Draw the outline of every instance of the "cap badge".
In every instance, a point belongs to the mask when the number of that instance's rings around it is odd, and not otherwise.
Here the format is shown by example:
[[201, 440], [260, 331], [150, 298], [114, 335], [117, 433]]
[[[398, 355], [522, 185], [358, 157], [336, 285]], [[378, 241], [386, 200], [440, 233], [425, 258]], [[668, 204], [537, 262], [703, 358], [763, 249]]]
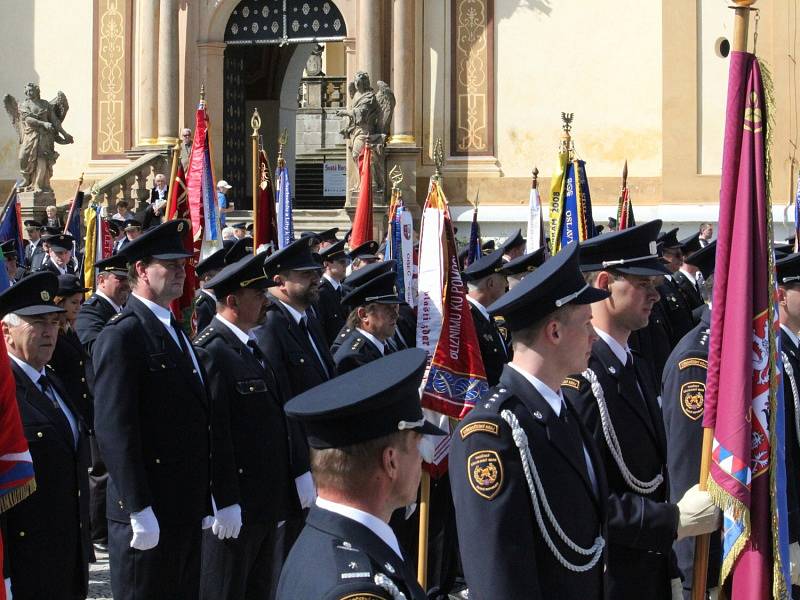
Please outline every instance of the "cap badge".
[[395, 574], [395, 572], [396, 572], [394, 568], [389, 562], [385, 563], [384, 568], [391, 574]]
[[50, 296], [49, 292], [45, 291], [41, 291], [40, 294], [41, 299], [46, 302], [49, 301], [50, 301]]
[[533, 414], [534, 417], [538, 419], [542, 419], [543, 416], [541, 412], [537, 410]]
[[616, 368], [613, 366], [609, 366], [608, 371], [612, 374], [616, 374]]
[[178, 232], [182, 232], [184, 227], [184, 223], [180, 222], [182, 223], [178, 223], [177, 228], [177, 230]]

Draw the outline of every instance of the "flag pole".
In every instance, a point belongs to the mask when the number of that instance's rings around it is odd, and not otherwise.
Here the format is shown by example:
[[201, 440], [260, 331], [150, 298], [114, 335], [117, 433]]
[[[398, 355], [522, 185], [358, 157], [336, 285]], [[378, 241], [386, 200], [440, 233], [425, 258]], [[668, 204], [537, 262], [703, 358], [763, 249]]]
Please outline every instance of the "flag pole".
[[173, 199], [177, 205], [178, 191], [176, 188], [174, 195], [172, 192], [173, 187], [176, 185], [175, 181], [177, 176], [178, 164], [180, 153], [180, 146], [181, 142], [179, 140], [172, 149], [172, 157], [169, 184], [169, 193], [167, 199], [167, 204], [164, 210], [164, 215], [166, 218], [177, 211], [177, 206], [171, 206]]
[[[254, 241], [259, 240], [259, 194], [259, 185], [260, 181], [259, 164], [259, 134], [261, 126], [261, 119], [257, 108], [255, 108], [251, 119], [251, 123], [252, 132], [251, 136], [252, 154], [252, 201], [253, 237]], [[254, 253], [258, 253], [257, 243], [253, 243], [253, 249]]]
[[83, 184], [84, 177], [84, 173], [82, 172], [78, 180], [70, 207], [67, 216], [65, 220], [64, 228], [62, 233], [67, 234], [69, 225], [74, 212], [75, 206], [75, 201], [81, 188]]
[[[706, 589], [710, 539], [710, 534], [696, 536], [693, 572], [692, 593], [692, 600], [704, 600], [706, 596]], [[748, 29], [751, 7], [757, 0], [732, 0], [735, 5], [734, 9], [735, 13], [734, 20], [733, 51], [747, 52]], [[703, 427], [702, 452], [699, 479], [699, 488], [707, 491], [707, 484], [710, 468], [714, 432], [713, 428]]]

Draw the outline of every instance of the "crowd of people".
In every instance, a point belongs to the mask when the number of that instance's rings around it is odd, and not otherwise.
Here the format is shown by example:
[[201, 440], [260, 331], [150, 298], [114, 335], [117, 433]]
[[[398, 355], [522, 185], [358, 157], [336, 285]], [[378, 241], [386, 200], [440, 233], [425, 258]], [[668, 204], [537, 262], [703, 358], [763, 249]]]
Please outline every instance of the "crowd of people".
[[[184, 291], [187, 222], [179, 220], [134, 224], [126, 217], [114, 255], [96, 264], [96, 288], [86, 303], [69, 236], [29, 221], [25, 259], [31, 270], [0, 295], [0, 315], [38, 490], [2, 516], [6, 587], [14, 598], [85, 599], [93, 552], [108, 551], [114, 599], [336, 599], [442, 598], [679, 599], [691, 594], [694, 536], [712, 533], [708, 586], [712, 599], [718, 595], [721, 514], [698, 482], [715, 251], [711, 224], [684, 240], [658, 220], [602, 234], [549, 256], [545, 247], [528, 254], [520, 231], [464, 266], [462, 275], [490, 390], [452, 433], [448, 473], [431, 483], [427, 590], [417, 582], [418, 495], [421, 467], [445, 432], [424, 419], [418, 396], [428, 356], [416, 344], [416, 311], [397, 294], [397, 267], [375, 240], [351, 249], [336, 229], [307, 233], [278, 251], [255, 254], [246, 223], [231, 225], [236, 234], [194, 268], [201, 283], [194, 305], [197, 333], [191, 340], [169, 308]], [[782, 348], [795, 373], [800, 369], [800, 255], [786, 245], [776, 247]], [[787, 462], [793, 583], [800, 557], [797, 482], [800, 442], [788, 426]], [[796, 391], [787, 385], [787, 423], [795, 423]], [[112, 219], [128, 216], [129, 207], [120, 202]], [[148, 203], [157, 221], [162, 194]]]

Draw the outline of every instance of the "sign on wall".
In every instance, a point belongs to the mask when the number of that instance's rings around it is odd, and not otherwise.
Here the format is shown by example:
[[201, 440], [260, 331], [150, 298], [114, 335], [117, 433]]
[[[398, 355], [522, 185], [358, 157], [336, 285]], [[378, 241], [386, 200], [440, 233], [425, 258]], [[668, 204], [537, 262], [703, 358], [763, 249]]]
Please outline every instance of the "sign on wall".
[[323, 165], [323, 197], [341, 197], [346, 196], [346, 165], [344, 161], [336, 161], [334, 162], [325, 162]]

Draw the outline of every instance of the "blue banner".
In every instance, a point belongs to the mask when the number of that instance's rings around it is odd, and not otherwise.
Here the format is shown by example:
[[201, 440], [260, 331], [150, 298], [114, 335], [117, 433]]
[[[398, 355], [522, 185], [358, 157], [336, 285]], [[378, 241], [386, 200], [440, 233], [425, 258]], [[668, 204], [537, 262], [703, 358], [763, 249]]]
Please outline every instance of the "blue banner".
[[576, 242], [580, 241], [580, 231], [579, 227], [580, 211], [576, 182], [575, 171], [576, 162], [571, 162], [568, 166], [567, 170], [565, 192], [563, 200], [563, 218], [561, 226], [560, 239], [560, 247], [563, 248], [572, 242]]
[[[15, 240], [18, 265], [23, 267], [25, 258], [24, 247], [20, 227], [17, 209], [18, 200], [17, 191], [15, 190], [11, 199], [8, 203], [0, 225], [0, 241], [4, 242], [10, 240]], [[2, 273], [6, 274], [4, 268]]]
[[473, 217], [471, 226], [467, 257], [464, 265], [465, 267], [482, 257], [481, 248], [481, 241], [480, 226], [477, 219], [477, 208], [475, 208], [473, 212]]
[[288, 173], [288, 169], [285, 164], [278, 168], [276, 173], [278, 206], [277, 210], [278, 230], [278, 247], [280, 250], [295, 240], [294, 234], [292, 208], [291, 186]]

